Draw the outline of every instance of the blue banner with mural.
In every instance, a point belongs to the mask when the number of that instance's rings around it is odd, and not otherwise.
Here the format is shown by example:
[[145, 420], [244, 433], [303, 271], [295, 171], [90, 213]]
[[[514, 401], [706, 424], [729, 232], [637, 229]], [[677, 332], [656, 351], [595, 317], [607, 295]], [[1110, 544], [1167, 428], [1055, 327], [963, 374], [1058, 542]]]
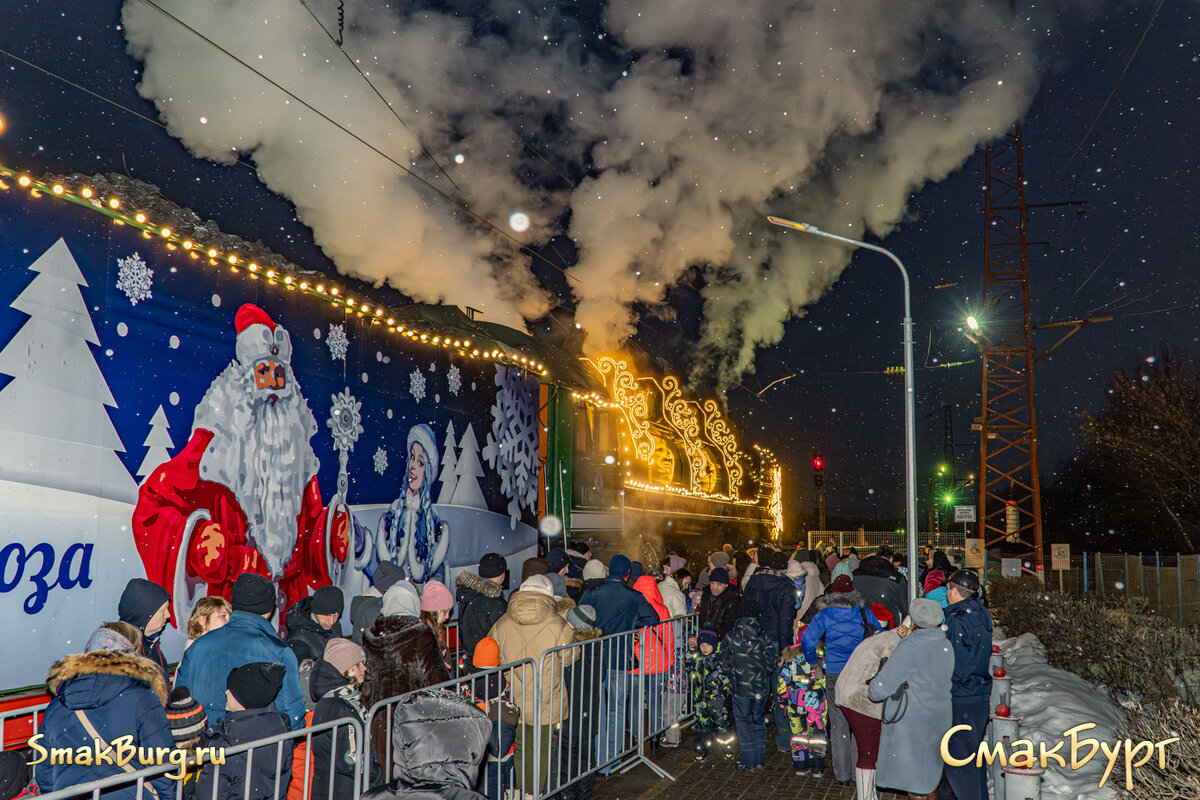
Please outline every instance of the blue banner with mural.
[[348, 598], [363, 591], [380, 560], [396, 561], [416, 581], [452, 579], [490, 550], [506, 555], [513, 567], [534, 551], [538, 480], [538, 383], [519, 370], [388, 335], [385, 327], [309, 296], [209, 261], [88, 210], [19, 192], [0, 192], [0, 612], [7, 621], [6, 654], [0, 666], [0, 689], [44, 683], [49, 664], [65, 653], [78, 652], [98, 623], [115, 619], [119, 594], [131, 577], [148, 577], [171, 591], [174, 620], [161, 642], [169, 658], [179, 658], [191, 608], [204, 594], [227, 595], [236, 577], [247, 570], [271, 576], [286, 604], [329, 582], [342, 587]]

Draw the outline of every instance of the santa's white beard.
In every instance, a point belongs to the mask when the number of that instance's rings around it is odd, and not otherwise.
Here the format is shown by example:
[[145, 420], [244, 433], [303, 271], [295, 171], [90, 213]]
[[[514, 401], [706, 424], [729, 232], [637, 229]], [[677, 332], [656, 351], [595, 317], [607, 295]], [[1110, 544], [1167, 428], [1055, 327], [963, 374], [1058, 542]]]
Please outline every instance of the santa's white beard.
[[297, 535], [297, 518], [301, 510], [305, 485], [320, 467], [309, 441], [316, 431], [316, 422], [297, 385], [293, 382], [291, 394], [270, 405], [255, 389], [249, 370], [234, 361], [214, 381], [196, 411], [194, 427], [212, 431], [214, 435], [200, 462], [200, 478], [223, 484], [233, 492], [247, 517], [248, 533], [253, 544], [264, 557], [274, 577], [280, 576], [295, 546]]

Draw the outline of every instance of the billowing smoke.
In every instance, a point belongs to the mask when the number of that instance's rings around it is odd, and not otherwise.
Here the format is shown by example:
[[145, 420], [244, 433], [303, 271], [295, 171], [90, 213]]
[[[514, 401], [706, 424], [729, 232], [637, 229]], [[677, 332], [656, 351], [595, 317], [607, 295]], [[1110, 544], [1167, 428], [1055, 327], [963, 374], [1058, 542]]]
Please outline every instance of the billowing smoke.
[[[396, 120], [299, 0], [154, 0], [198, 31], [523, 243], [537, 245], [565, 229], [579, 248], [579, 261], [569, 269], [578, 315], [595, 350], [615, 344], [635, 331], [635, 311], [662, 304], [668, 287], [701, 271], [704, 287], [703, 370], [721, 384], [752, 368], [755, 349], [779, 341], [785, 321], [819, 297], [848, 262], [848, 251], [764, 225], [767, 212], [802, 219], [847, 236], [883, 235], [903, 219], [910, 194], [957, 169], [981, 143], [1000, 135], [1026, 109], [1038, 82], [1030, 30], [1049, 24], [1024, 18], [1012, 29], [1004, 0], [758, 0], [699, 4], [692, 0], [613, 0], [590, 18], [576, 3], [390, 3], [374, 0], [345, 3], [344, 47], [405, 122]], [[127, 0], [123, 14], [131, 50], [146, 64], [140, 90], [155, 101], [171, 131], [199, 156], [221, 161], [249, 155], [266, 185], [290, 198], [322, 247], [345, 273], [394, 286], [417, 299], [471, 305], [510, 325], [538, 317], [558, 302], [537, 283], [528, 254], [315, 113], [267, 83], [143, 0]], [[325, 29], [338, 33], [334, 3], [307, 0]], [[514, 210], [528, 214], [532, 225], [519, 233], [506, 226]]]

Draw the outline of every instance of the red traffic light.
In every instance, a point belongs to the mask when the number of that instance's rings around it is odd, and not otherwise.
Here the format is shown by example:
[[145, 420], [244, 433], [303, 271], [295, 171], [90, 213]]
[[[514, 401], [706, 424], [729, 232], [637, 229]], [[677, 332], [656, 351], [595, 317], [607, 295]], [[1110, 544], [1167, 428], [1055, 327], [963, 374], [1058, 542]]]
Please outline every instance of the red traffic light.
[[819, 455], [813, 456], [812, 463], [813, 469], [818, 472], [823, 471], [825, 463], [823, 457]]

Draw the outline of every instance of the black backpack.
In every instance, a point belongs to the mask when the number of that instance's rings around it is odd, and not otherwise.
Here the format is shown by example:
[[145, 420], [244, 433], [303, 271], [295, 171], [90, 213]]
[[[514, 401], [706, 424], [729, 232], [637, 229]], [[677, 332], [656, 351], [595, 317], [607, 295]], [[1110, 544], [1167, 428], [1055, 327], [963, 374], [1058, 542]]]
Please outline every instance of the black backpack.
[[881, 632], [879, 628], [869, 622], [866, 616], [866, 609], [860, 606], [860, 615], [863, 628], [864, 640], [876, 634]]

